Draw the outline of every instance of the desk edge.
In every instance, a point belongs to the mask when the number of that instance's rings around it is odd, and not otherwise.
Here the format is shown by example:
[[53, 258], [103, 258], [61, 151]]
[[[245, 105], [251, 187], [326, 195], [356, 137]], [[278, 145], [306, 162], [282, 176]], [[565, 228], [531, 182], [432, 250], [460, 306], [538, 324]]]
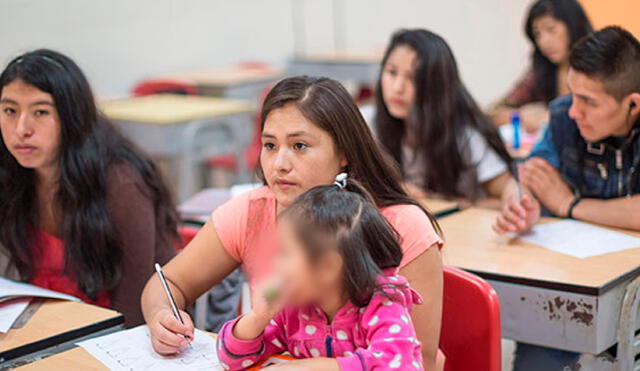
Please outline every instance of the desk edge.
[[41, 351], [45, 349], [89, 335], [93, 333], [120, 325], [124, 323], [124, 317], [121, 313], [116, 316], [78, 328], [68, 331], [11, 349], [0, 353], [0, 363], [1, 363], [33, 353]]

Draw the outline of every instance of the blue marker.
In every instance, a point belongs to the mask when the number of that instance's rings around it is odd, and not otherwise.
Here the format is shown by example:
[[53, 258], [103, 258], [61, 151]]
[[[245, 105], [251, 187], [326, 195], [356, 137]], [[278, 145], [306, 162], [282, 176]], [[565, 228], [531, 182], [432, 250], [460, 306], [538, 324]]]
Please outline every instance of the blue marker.
[[513, 143], [512, 145], [515, 150], [519, 150], [521, 145], [520, 140], [520, 119], [519, 112], [515, 110], [512, 114], [511, 119], [511, 123], [513, 130]]

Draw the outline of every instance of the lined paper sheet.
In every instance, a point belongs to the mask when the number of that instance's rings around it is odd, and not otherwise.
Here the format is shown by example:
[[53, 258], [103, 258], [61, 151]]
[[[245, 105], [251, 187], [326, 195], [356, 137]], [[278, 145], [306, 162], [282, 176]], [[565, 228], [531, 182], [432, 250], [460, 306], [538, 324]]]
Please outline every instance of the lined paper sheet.
[[157, 371], [184, 370], [201, 371], [222, 370], [216, 352], [216, 340], [204, 332], [196, 329], [191, 347], [181, 354], [173, 357], [164, 357], [159, 355], [153, 350], [147, 326], [145, 325], [77, 343], [112, 371]]
[[31, 298], [23, 298], [21, 299], [12, 300], [10, 301], [0, 302], [0, 333], [6, 333], [10, 329], [13, 324], [27, 307], [29, 305]]
[[635, 248], [640, 248], [640, 238], [635, 237], [625, 234], [578, 221], [569, 219], [561, 221], [537, 225], [533, 227], [531, 233], [520, 235], [519, 239], [525, 242], [541, 246], [557, 252], [579, 258], [585, 258]]

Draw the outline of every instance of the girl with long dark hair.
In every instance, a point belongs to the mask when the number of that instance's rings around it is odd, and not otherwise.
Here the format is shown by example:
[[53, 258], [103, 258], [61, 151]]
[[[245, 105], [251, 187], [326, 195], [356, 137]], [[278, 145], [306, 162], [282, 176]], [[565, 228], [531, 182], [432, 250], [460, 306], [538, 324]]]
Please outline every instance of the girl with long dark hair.
[[509, 168], [511, 159], [496, 129], [482, 112], [462, 82], [453, 53], [443, 38], [432, 32], [423, 29], [399, 30], [393, 35], [383, 58], [379, 81], [376, 88], [374, 125], [379, 141], [401, 167], [407, 187], [415, 197], [434, 196], [455, 199], [466, 199], [477, 203], [488, 197], [498, 197], [510, 177]]
[[547, 105], [552, 99], [569, 93], [565, 80], [569, 65], [568, 60], [570, 50], [575, 43], [593, 30], [589, 20], [580, 4], [577, 0], [537, 0], [530, 6], [525, 23], [525, 33], [534, 48], [531, 57], [531, 68], [509, 93], [490, 109], [490, 114], [495, 125], [502, 125], [509, 122], [512, 114], [515, 110], [519, 110], [523, 126], [529, 132], [536, 132], [542, 123], [548, 121], [548, 114]]
[[0, 190], [0, 247], [21, 279], [36, 285], [77, 296], [87, 302], [116, 309], [125, 315], [125, 325], [130, 326], [143, 322], [139, 301], [144, 284], [152, 273], [154, 261], [167, 262], [173, 255], [173, 243], [176, 237], [177, 213], [157, 168], [116, 131], [114, 127], [98, 112], [89, 84], [79, 67], [69, 58], [57, 52], [42, 49], [24, 54], [12, 60], [0, 76]]
[[[442, 302], [442, 274], [440, 249], [442, 241], [437, 232], [437, 224], [431, 215], [404, 191], [397, 168], [384, 155], [348, 92], [338, 83], [332, 79], [300, 76], [282, 80], [268, 93], [262, 108], [260, 171], [265, 186], [242, 195], [219, 207], [189, 245], [164, 268], [179, 307], [183, 309], [200, 295], [242, 264], [247, 274], [255, 303], [257, 288], [270, 272], [270, 261], [277, 255], [279, 242], [276, 234], [277, 216], [288, 208], [303, 192], [320, 185], [333, 184], [337, 174], [346, 172], [351, 180], [358, 181], [369, 194], [382, 215], [397, 230], [403, 255], [399, 265], [400, 272], [423, 297], [428, 304], [414, 308], [412, 316], [421, 345], [425, 369], [435, 369], [438, 349]], [[150, 329], [154, 348], [161, 354], [173, 354], [188, 344], [180, 334], [192, 336], [193, 326], [187, 313], [183, 312], [185, 326], [176, 320], [163, 294], [159, 279], [151, 277], [142, 297], [143, 310]]]

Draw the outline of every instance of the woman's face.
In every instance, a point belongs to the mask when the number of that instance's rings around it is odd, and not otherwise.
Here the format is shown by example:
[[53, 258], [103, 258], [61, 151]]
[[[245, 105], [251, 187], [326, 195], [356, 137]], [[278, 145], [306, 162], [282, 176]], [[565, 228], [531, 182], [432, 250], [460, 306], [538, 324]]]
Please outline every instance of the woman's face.
[[320, 185], [331, 184], [347, 164], [344, 156], [340, 154], [330, 134], [309, 121], [298, 109], [295, 104], [291, 103], [270, 112], [267, 116], [262, 134], [262, 150], [260, 156], [261, 165], [267, 184], [275, 194], [277, 202], [280, 207], [287, 207], [301, 194], [312, 187]]
[[533, 21], [532, 26], [534, 36], [536, 44], [544, 56], [549, 59], [552, 63], [557, 64], [565, 63], [568, 59], [570, 47], [570, 38], [569, 31], [565, 23], [549, 15], [545, 15], [537, 18]]
[[2, 87], [2, 93], [0, 97], [0, 128], [5, 145], [20, 165], [26, 168], [40, 170], [56, 167], [61, 133], [61, 125], [54, 101], [52, 96], [21, 80], [17, 79]]
[[382, 93], [384, 102], [390, 114], [395, 118], [404, 120], [407, 119], [413, 107], [415, 99], [415, 93], [414, 72], [417, 60], [416, 52], [413, 49], [405, 45], [401, 45], [394, 48], [387, 59], [382, 71], [381, 80]]

